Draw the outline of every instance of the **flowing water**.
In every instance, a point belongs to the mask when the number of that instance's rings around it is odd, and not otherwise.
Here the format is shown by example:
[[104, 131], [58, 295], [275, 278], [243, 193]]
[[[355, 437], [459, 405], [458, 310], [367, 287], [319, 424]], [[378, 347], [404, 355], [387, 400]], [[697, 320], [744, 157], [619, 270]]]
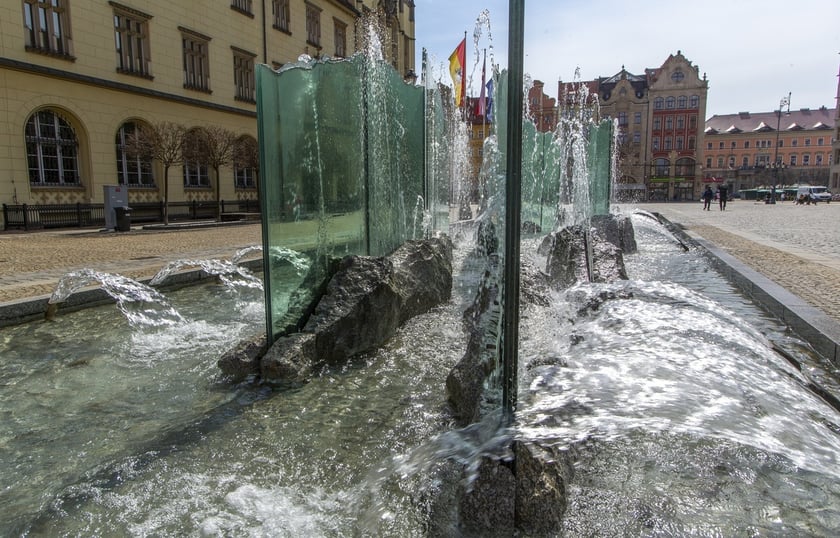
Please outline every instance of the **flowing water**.
[[[478, 271], [458, 248], [453, 301], [408, 322], [386, 346], [336, 369], [325, 369], [303, 386], [282, 390], [246, 384], [233, 386], [220, 380], [215, 359], [239, 339], [263, 330], [262, 296], [247, 286], [208, 285], [169, 293], [166, 298], [186, 321], [175, 326], [135, 325], [108, 305], [0, 331], [0, 484], [0, 536], [424, 536], [441, 485], [429, 470], [445, 456], [466, 464], [477, 453], [498, 450], [491, 431], [453, 431], [443, 402], [445, 376], [465, 350], [460, 315], [474, 294]], [[587, 284], [551, 297], [549, 306], [526, 305], [523, 310], [520, 391], [515, 437], [567, 447], [576, 465], [563, 536], [712, 536], [831, 536], [840, 527], [839, 414], [806, 387], [809, 378], [837, 379], [804, 345], [736, 292], [696, 251], [687, 252], [653, 220], [634, 216], [641, 252], [627, 257], [630, 282]], [[771, 340], [802, 362], [801, 372], [773, 350]], [[535, 257], [533, 245], [525, 242], [522, 254]]]

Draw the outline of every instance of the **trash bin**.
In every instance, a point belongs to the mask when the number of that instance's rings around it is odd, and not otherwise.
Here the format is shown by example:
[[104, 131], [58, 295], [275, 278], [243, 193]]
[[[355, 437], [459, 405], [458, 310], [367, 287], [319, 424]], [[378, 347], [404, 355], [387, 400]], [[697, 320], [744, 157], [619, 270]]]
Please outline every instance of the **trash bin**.
[[125, 232], [130, 231], [131, 225], [131, 208], [123, 206], [124, 207], [115, 207], [114, 209], [116, 217], [116, 231], [120, 231]]

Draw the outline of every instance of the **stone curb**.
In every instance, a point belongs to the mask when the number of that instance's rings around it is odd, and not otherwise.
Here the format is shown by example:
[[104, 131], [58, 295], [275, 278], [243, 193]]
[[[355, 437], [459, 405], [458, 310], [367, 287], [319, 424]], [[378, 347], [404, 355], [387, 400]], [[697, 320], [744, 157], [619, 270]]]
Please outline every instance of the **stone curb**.
[[[37, 320], [44, 319], [48, 305], [50, 295], [42, 295], [29, 298], [11, 301], [0, 304], [0, 327], [15, 325]], [[104, 304], [112, 303], [116, 301], [100, 287], [91, 287], [77, 292], [69, 296], [66, 301], [60, 303], [58, 310], [59, 314], [75, 311]], [[195, 268], [174, 273], [168, 276], [164, 285], [157, 287], [157, 289], [171, 290], [200, 283], [214, 277], [201, 269]], [[241, 261], [239, 265], [256, 272], [262, 272], [263, 266], [262, 258]], [[151, 278], [146, 278], [138, 281], [143, 284], [149, 285]]]
[[721, 271], [728, 280], [786, 324], [813, 347], [815, 351], [835, 365], [840, 366], [840, 324], [815, 307], [756, 271], [723, 250], [703, 239], [695, 233], [685, 230], [669, 221], [662, 214], [657, 214], [658, 218], [669, 227], [671, 231], [679, 235], [684, 239], [703, 248], [710, 256], [717, 269]]

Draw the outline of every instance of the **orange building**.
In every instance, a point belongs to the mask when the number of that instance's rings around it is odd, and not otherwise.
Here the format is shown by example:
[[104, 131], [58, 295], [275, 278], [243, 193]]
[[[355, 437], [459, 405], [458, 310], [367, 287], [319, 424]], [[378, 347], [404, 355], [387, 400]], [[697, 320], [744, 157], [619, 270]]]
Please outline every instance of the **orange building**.
[[[735, 193], [744, 189], [800, 184], [828, 185], [830, 168], [832, 164], [832, 135], [837, 116], [835, 110], [823, 107], [813, 110], [807, 108], [787, 111], [783, 106], [777, 111], [754, 113], [747, 112], [713, 116], [706, 121], [704, 182], [726, 182]], [[781, 105], [788, 105], [783, 99]]]

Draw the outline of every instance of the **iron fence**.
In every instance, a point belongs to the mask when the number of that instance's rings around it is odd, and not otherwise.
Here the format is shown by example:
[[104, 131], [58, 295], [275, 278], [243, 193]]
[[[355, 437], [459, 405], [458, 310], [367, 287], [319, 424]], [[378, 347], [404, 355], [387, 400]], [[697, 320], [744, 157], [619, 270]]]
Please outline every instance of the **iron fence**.
[[[20, 229], [27, 230], [53, 228], [93, 227], [105, 225], [105, 204], [89, 204], [77, 203], [73, 204], [3, 204], [3, 221], [4, 229]], [[217, 207], [215, 202], [169, 202], [168, 207], [169, 221], [216, 219], [217, 215]], [[131, 223], [144, 223], [163, 222], [164, 202], [131, 203]], [[255, 214], [260, 212], [259, 202], [255, 200], [241, 200], [227, 201], [221, 200], [218, 207], [219, 216], [234, 213], [246, 213]]]

